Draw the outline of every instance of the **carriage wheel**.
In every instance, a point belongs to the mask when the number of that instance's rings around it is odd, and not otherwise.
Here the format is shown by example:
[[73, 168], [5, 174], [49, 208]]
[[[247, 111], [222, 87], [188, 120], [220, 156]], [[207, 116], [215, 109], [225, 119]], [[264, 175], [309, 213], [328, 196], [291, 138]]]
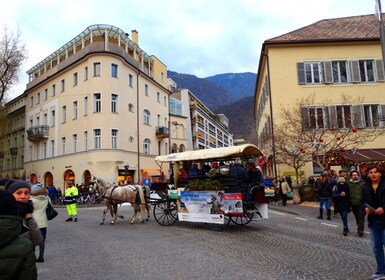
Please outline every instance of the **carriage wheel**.
[[164, 202], [160, 202], [156, 203], [153, 209], [153, 214], [154, 218], [160, 225], [167, 226], [173, 225], [177, 220], [178, 219], [177, 212], [177, 206], [175, 201], [162, 201]]
[[243, 225], [241, 226], [248, 224], [252, 220], [254, 213], [249, 213], [245, 209], [243, 214], [237, 214], [229, 215], [230, 220], [234, 223], [238, 225]]

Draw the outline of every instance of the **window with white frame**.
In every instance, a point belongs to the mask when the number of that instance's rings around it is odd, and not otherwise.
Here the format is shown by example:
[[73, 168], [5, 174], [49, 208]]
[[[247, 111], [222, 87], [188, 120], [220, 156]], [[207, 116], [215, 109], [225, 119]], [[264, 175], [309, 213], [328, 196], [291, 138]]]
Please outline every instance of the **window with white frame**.
[[43, 145], [43, 152], [42, 150], [43, 154], [43, 159], [46, 159], [47, 157], [47, 142], [44, 142]]
[[133, 75], [131, 74], [129, 74], [128, 81], [129, 87], [133, 87]]
[[56, 86], [54, 83], [52, 86], [52, 96], [53, 98], [56, 94]]
[[84, 147], [83, 145], [84, 151], [87, 151], [88, 149], [88, 132], [86, 131], [84, 131], [83, 135], [83, 139], [84, 143], [83, 141]]
[[78, 74], [76, 71], [73, 75], [73, 86], [77, 86], [78, 84]]
[[46, 89], [48, 88], [44, 89], [44, 98], [43, 96], [44, 100], [45, 101], [46, 101], [48, 97], [48, 89]]
[[347, 61], [332, 61], [332, 66], [333, 82], [336, 83], [347, 83], [348, 81]]
[[146, 154], [151, 154], [151, 140], [147, 138], [145, 138], [143, 142], [143, 153]]
[[61, 138], [62, 142], [62, 155], [65, 155], [66, 151], [66, 138], [64, 137]]
[[77, 119], [78, 113], [78, 103], [79, 102], [75, 101], [73, 103], [73, 119]]
[[372, 60], [359, 60], [359, 66], [361, 82], [373, 82], [375, 81], [374, 74], [374, 61]]
[[111, 132], [111, 148], [113, 149], [117, 149], [118, 147], [118, 130], [116, 129], [112, 129]]
[[150, 113], [146, 108], [143, 112], [143, 114], [144, 124], [149, 125], [150, 125]]
[[149, 87], [146, 83], [144, 86], [144, 92], [145, 96], [149, 96]]
[[364, 112], [364, 116], [363, 114], [364, 120], [364, 126], [368, 128], [380, 127], [379, 126], [379, 110], [378, 105], [365, 105], [363, 106]]
[[88, 113], [88, 97], [86, 97], [88, 96], [84, 97], [84, 115], [85, 117]]
[[322, 82], [322, 76], [321, 63], [319, 62], [306, 62], [304, 63], [305, 71], [305, 75], [306, 83], [311, 84], [318, 84]]
[[160, 99], [160, 92], [157, 92], [157, 102], [160, 103], [161, 102]]
[[313, 129], [318, 129], [325, 128], [326, 117], [325, 108], [323, 107], [310, 107], [309, 109], [308, 107], [309, 119], [309, 127]]
[[73, 153], [76, 153], [77, 151], [77, 134], [73, 134], [72, 138], [73, 142], [72, 140], [73, 144], [72, 142], [73, 149]]
[[51, 113], [51, 126], [55, 126], [56, 120], [56, 114], [55, 110], [52, 110]]
[[94, 62], [93, 65], [93, 75], [94, 77], [99, 76], [101, 76], [101, 63], [99, 62]]
[[93, 93], [94, 101], [94, 113], [97, 112], [101, 112], [101, 94], [99, 93], [95, 93], [94, 95]]
[[118, 66], [117, 64], [113, 64], [112, 62], [111, 67], [111, 77], [118, 78]]
[[117, 105], [118, 107], [118, 95], [116, 94], [111, 94], [111, 111], [112, 113], [116, 113], [118, 112], [117, 107], [118, 109]]
[[62, 79], [60, 83], [60, 92], [64, 92], [65, 90], [65, 79]]
[[338, 128], [351, 128], [352, 126], [352, 121], [351, 106], [345, 105], [347, 106], [336, 106], [337, 120], [337, 124]]
[[94, 149], [101, 149], [101, 129], [95, 129], [93, 130], [94, 134]]
[[50, 146], [51, 153], [51, 157], [54, 157], [55, 155], [55, 141], [53, 140], [52, 139], [50, 143], [51, 148]]
[[44, 113], [43, 116], [43, 125], [48, 125], [48, 117], [47, 113]]
[[65, 123], [66, 121], [66, 106], [62, 106], [62, 123]]
[[40, 92], [37, 93], [36, 104], [40, 104]]

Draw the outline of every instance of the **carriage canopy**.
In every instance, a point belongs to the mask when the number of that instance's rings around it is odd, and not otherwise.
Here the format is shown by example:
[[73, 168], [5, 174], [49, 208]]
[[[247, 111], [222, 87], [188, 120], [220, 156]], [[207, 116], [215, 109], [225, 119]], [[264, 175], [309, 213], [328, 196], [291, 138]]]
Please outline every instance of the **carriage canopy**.
[[257, 146], [250, 144], [243, 144], [245, 145], [227, 147], [189, 151], [161, 156], [157, 156], [155, 159], [158, 163], [169, 162], [187, 161], [202, 160], [223, 160], [241, 157], [250, 158], [262, 156], [261, 152]]

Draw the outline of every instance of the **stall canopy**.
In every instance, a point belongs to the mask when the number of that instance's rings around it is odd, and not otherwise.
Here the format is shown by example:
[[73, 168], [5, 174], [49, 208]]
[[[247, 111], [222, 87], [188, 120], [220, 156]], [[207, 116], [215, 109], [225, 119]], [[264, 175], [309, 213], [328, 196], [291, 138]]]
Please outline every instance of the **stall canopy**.
[[223, 160], [241, 157], [251, 158], [252, 157], [259, 157], [263, 155], [256, 145], [248, 144], [243, 144], [245, 145], [227, 147], [219, 148], [206, 149], [176, 153], [171, 154], [162, 156], [158, 156], [154, 159], [159, 163], [164, 162], [191, 161], [198, 160], [214, 160], [219, 159]]
[[385, 161], [385, 149], [360, 149], [355, 151], [353, 150], [347, 150], [343, 152], [339, 152], [340, 155], [348, 160], [359, 163], [361, 162], [380, 161]]

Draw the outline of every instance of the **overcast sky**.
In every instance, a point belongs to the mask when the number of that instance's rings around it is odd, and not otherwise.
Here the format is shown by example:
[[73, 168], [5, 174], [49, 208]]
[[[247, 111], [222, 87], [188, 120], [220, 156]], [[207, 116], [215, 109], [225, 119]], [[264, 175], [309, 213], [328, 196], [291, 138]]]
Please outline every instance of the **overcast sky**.
[[265, 40], [275, 37], [324, 19], [370, 14], [374, 14], [375, 0], [221, 0], [111, 0], [107, 1], [95, 0], [11, 0], [0, 9], [0, 26], [6, 25], [11, 32], [20, 31], [22, 40], [26, 46], [28, 57], [22, 68], [20, 75], [20, 84], [13, 89], [10, 97], [15, 97], [23, 92], [28, 81], [26, 71], [62, 46], [91, 25], [96, 24], [106, 24], [115, 26], [130, 34], [133, 28], [139, 32], [139, 45], [147, 54], [156, 56], [167, 66], [168, 70], [195, 75], [201, 78], [224, 73], [257, 72], [260, 52], [262, 44]]

